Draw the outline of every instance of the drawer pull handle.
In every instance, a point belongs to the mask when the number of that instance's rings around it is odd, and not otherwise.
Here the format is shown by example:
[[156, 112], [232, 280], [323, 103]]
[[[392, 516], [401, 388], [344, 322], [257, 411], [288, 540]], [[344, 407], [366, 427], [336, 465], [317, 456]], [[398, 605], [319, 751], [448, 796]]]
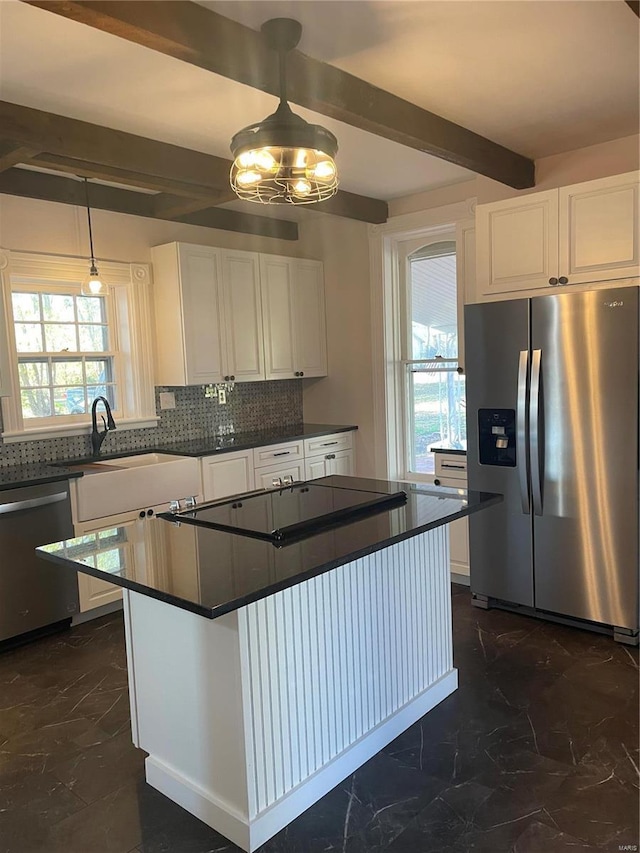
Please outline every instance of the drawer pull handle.
[[441, 467], [443, 468], [457, 470], [466, 470], [466, 466], [462, 465], [458, 465], [446, 463], [442, 463]]
[[275, 452], [271, 455], [273, 455], [273, 457], [278, 457], [288, 455], [290, 455], [291, 451], [283, 451], [281, 452]]
[[329, 441], [331, 442], [326, 442], [321, 445], [325, 447], [328, 446], [336, 445], [340, 442], [336, 441]]

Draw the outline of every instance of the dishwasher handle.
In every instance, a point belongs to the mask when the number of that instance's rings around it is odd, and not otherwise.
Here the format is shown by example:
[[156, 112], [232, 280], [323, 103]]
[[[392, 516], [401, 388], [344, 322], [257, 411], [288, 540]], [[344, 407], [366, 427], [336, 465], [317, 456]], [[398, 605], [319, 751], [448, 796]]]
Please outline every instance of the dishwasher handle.
[[0, 514], [8, 514], [28, 509], [37, 508], [67, 500], [68, 494], [66, 491], [46, 496], [18, 501], [0, 504]]

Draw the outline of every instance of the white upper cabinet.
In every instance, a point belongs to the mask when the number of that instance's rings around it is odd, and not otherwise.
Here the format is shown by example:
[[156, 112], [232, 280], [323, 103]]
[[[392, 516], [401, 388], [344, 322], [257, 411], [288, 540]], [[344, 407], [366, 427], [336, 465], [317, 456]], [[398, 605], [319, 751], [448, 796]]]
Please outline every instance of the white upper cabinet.
[[159, 385], [210, 384], [232, 379], [239, 382], [326, 375], [326, 334], [322, 262], [179, 243], [172, 243], [152, 248], [156, 325], [157, 381]]
[[480, 296], [491, 299], [490, 295], [619, 279], [638, 276], [640, 259], [639, 172], [633, 172], [480, 206], [477, 210], [477, 285]]
[[224, 374], [225, 362], [225, 346], [221, 321], [223, 310], [220, 276], [220, 253], [217, 249], [186, 244], [173, 243], [152, 248], [152, 257], [154, 276], [154, 305], [156, 328], [156, 380], [159, 385], [194, 385], [220, 382]]
[[327, 372], [325, 311], [322, 263], [318, 261], [304, 260], [267, 255], [261, 255], [261, 277], [264, 329], [266, 372], [267, 379], [324, 376]]
[[261, 297], [259, 270], [259, 257], [257, 253], [239, 251], [219, 250], [221, 258], [221, 274], [223, 297], [223, 313], [226, 344], [226, 367], [224, 374], [230, 378], [243, 382], [265, 379]]
[[559, 189], [560, 248], [559, 267], [560, 276], [568, 277], [568, 283], [589, 282], [638, 276], [640, 264], [639, 180], [638, 172], [634, 172]]

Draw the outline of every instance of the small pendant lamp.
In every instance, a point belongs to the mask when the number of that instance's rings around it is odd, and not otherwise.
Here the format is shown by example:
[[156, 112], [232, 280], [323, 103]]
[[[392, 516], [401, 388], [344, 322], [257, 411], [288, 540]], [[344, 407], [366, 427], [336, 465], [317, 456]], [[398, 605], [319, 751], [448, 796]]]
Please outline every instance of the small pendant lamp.
[[240, 199], [267, 204], [307, 204], [323, 201], [334, 195], [338, 188], [338, 176], [335, 161], [338, 145], [336, 137], [328, 130], [319, 125], [312, 125], [291, 111], [286, 98], [286, 54], [298, 44], [302, 31], [301, 23], [287, 18], [276, 18], [265, 22], [260, 28], [269, 46], [278, 53], [280, 102], [276, 112], [261, 121], [237, 132], [232, 138], [230, 147], [234, 158], [230, 175], [231, 186]]
[[88, 181], [86, 177], [84, 178], [86, 206], [87, 210], [88, 227], [90, 246], [90, 267], [89, 272], [82, 282], [81, 289], [82, 296], [104, 296], [108, 295], [108, 289], [103, 277], [99, 275], [94, 253], [91, 217], [89, 202]]

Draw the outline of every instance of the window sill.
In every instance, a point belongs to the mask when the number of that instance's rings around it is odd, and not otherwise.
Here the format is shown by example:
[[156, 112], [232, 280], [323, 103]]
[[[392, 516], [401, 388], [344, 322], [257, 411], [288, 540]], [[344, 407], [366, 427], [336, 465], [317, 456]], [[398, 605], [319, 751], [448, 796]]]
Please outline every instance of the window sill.
[[[56, 427], [50, 427], [12, 432], [6, 431], [2, 434], [3, 443], [8, 444], [19, 442], [76, 436], [91, 433], [91, 423], [79, 425], [63, 425]], [[118, 420], [116, 425], [118, 429], [133, 429], [157, 427], [159, 416], [151, 416], [144, 418]]]

